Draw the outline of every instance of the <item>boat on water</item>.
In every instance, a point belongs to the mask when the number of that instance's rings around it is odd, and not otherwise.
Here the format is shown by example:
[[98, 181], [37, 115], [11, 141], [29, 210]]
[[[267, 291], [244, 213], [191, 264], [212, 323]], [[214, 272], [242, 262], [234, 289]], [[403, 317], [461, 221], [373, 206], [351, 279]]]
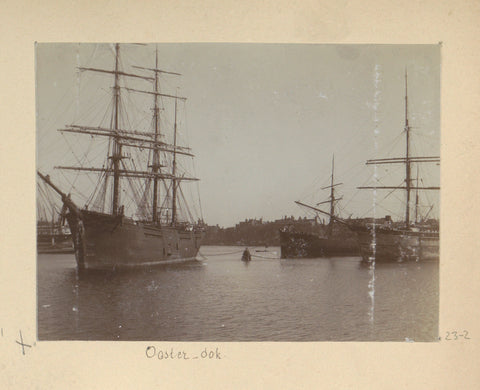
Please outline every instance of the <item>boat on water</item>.
[[[109, 77], [112, 94], [111, 99], [110, 126], [75, 124], [59, 130], [63, 135], [76, 134], [91, 138], [93, 143], [99, 140], [104, 149], [103, 166], [76, 165], [55, 167], [63, 172], [95, 176], [89, 183], [98, 183], [85, 192], [90, 194], [88, 203], [81, 207], [68, 191], [78, 189], [79, 183], [63, 190], [49, 175], [37, 171], [39, 178], [60, 196], [65, 212], [65, 217], [72, 235], [76, 260], [79, 269], [111, 269], [196, 260], [203, 235], [203, 223], [201, 219], [194, 220], [181, 184], [199, 180], [189, 174], [180, 163], [180, 158], [194, 158], [190, 148], [178, 144], [177, 106], [187, 100], [176, 92], [164, 93], [160, 87], [161, 77], [177, 78], [181, 74], [159, 69], [158, 49], [155, 50], [155, 66], [140, 66], [136, 64], [126, 68], [126, 59], [134, 56], [121, 56], [120, 43], [110, 46], [113, 52], [113, 69], [86, 67], [78, 68], [82, 72], [90, 72]], [[131, 123], [132, 116], [139, 113], [150, 116], [148, 130], [135, 128]], [[135, 101], [133, 94], [145, 97], [139, 100], [147, 107], [137, 107], [129, 112], [130, 104]], [[125, 80], [136, 80], [135, 89]], [[136, 87], [140, 82], [144, 82], [150, 88]], [[171, 105], [173, 113], [165, 107], [168, 101]], [[82, 144], [72, 144], [72, 148], [81, 148]], [[127, 214], [126, 209], [134, 210], [133, 214]], [[173, 118], [161, 118], [169, 113]], [[72, 154], [83, 152], [75, 149]], [[63, 155], [66, 151], [62, 150], [58, 153]], [[166, 138], [167, 131], [172, 133]]]
[[[405, 192], [406, 196], [404, 221], [393, 222], [390, 216], [386, 216], [382, 222], [374, 219], [370, 223], [350, 224], [350, 228], [357, 233], [359, 243], [363, 260], [369, 262], [375, 261], [380, 262], [427, 261], [439, 260], [439, 221], [434, 219], [419, 218], [418, 211], [418, 191], [440, 190], [440, 187], [419, 185], [418, 170], [418, 164], [434, 163], [440, 165], [440, 156], [411, 156], [411, 130], [408, 119], [408, 90], [407, 75], [405, 71], [405, 124], [404, 129], [406, 140], [406, 152], [404, 157], [367, 160], [367, 165], [394, 164], [403, 164], [405, 168], [404, 184], [397, 186], [375, 186], [357, 187], [361, 189], [379, 190], [384, 189], [394, 191], [401, 190]], [[411, 195], [414, 190], [416, 194], [415, 201], [415, 216], [413, 221], [411, 217]], [[412, 166], [417, 165], [417, 176], [415, 185], [412, 176]]]
[[[334, 157], [332, 157], [332, 163], [331, 184], [321, 189], [330, 189], [330, 199], [319, 203], [318, 202], [317, 206], [328, 203], [330, 206], [330, 212], [324, 214], [328, 214], [330, 218], [327, 226], [321, 226], [318, 233], [298, 231], [293, 227], [284, 228], [280, 230], [281, 258], [317, 258], [339, 256], [358, 256], [360, 253], [358, 244], [355, 236], [351, 231], [340, 224], [336, 223], [335, 212], [335, 204], [343, 198], [335, 198], [335, 187], [343, 183], [334, 183]], [[295, 203], [305, 207], [320, 211], [301, 202], [297, 201]]]
[[250, 262], [251, 260], [251, 256], [250, 252], [247, 247], [243, 252], [242, 257], [242, 261], [246, 262]]

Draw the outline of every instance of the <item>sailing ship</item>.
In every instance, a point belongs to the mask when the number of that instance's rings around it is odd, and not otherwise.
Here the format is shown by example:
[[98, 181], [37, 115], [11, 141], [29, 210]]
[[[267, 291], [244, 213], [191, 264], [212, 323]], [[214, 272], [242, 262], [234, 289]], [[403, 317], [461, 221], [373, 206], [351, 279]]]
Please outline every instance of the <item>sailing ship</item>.
[[[402, 190], [406, 192], [405, 217], [403, 222], [396, 223], [387, 215], [382, 223], [374, 219], [371, 223], [350, 225], [351, 229], [357, 233], [359, 243], [363, 260], [368, 262], [377, 261], [381, 262], [386, 261], [416, 261], [439, 260], [439, 222], [433, 219], [429, 220], [425, 218], [419, 221], [418, 210], [418, 190], [439, 190], [441, 187], [429, 186], [419, 186], [418, 179], [418, 164], [416, 183], [413, 182], [411, 171], [414, 164], [434, 163], [440, 164], [440, 156], [411, 156], [411, 130], [408, 119], [408, 91], [407, 72], [405, 72], [405, 123], [404, 130], [406, 138], [406, 152], [404, 157], [392, 158], [373, 159], [366, 162], [367, 165], [388, 164], [405, 164], [404, 186], [367, 186], [357, 187], [361, 189], [377, 189]], [[415, 211], [415, 220], [411, 220], [410, 212], [411, 206], [411, 193], [416, 190]]]
[[335, 204], [343, 197], [335, 198], [335, 187], [343, 183], [334, 183], [334, 156], [332, 156], [332, 163], [331, 184], [321, 189], [330, 189], [330, 199], [319, 203], [317, 205], [330, 203], [330, 212], [328, 213], [320, 209], [305, 204], [299, 201], [294, 202], [299, 205], [330, 216], [328, 225], [319, 234], [310, 232], [297, 231], [283, 228], [280, 232], [281, 258], [316, 258], [338, 256], [355, 256], [359, 255], [359, 248], [354, 234], [347, 228], [341, 224], [336, 223], [335, 210]]
[[[190, 148], [178, 144], [177, 105], [185, 102], [186, 98], [174, 93], [163, 93], [160, 87], [160, 76], [171, 77], [182, 76], [178, 73], [159, 69], [158, 47], [155, 52], [155, 67], [133, 65], [128, 70], [121, 66], [120, 44], [113, 45], [114, 59], [114, 69], [79, 67], [81, 72], [92, 72], [113, 78], [112, 111], [109, 126], [71, 125], [59, 130], [63, 134], [80, 134], [96, 140], [108, 140], [103, 166], [92, 167], [79, 165], [54, 167], [63, 171], [96, 175], [98, 185], [91, 189], [90, 204], [81, 207], [67, 191], [61, 189], [49, 176], [37, 171], [39, 177], [61, 197], [65, 211], [65, 216], [72, 234], [78, 269], [111, 269], [195, 260], [200, 247], [203, 231], [203, 221], [193, 219], [181, 186], [185, 182], [194, 182], [199, 180], [180, 170], [179, 158], [194, 158]], [[129, 110], [125, 103], [131, 103], [130, 94], [138, 94], [149, 99], [147, 110], [153, 107], [149, 132], [131, 127], [123, 115]], [[165, 101], [170, 101], [174, 107], [172, 130], [167, 128], [168, 120], [161, 121], [161, 114], [166, 115]], [[151, 83], [154, 87], [150, 89], [128, 87], [127, 80]], [[126, 207], [133, 203], [136, 214], [127, 216]], [[166, 142], [165, 135], [168, 129], [173, 131], [172, 143]], [[129, 200], [126, 196], [128, 189], [133, 194]], [[181, 207], [186, 209], [180, 215]]]

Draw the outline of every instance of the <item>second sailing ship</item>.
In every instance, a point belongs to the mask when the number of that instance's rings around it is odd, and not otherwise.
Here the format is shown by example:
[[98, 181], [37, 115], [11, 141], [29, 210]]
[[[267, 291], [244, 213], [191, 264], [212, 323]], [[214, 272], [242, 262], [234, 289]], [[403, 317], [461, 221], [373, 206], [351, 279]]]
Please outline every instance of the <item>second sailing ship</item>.
[[313, 258], [339, 256], [356, 256], [360, 253], [358, 244], [355, 236], [344, 224], [338, 223], [335, 214], [335, 208], [336, 202], [342, 199], [335, 197], [335, 187], [342, 183], [334, 183], [334, 157], [332, 157], [332, 165], [331, 184], [321, 189], [330, 189], [330, 199], [317, 204], [317, 206], [328, 203], [330, 206], [330, 212], [328, 213], [300, 202], [296, 201], [297, 204], [314, 210], [321, 213], [329, 215], [330, 218], [327, 226], [319, 226], [320, 232], [314, 233], [291, 230], [287, 228], [280, 230], [281, 258]]

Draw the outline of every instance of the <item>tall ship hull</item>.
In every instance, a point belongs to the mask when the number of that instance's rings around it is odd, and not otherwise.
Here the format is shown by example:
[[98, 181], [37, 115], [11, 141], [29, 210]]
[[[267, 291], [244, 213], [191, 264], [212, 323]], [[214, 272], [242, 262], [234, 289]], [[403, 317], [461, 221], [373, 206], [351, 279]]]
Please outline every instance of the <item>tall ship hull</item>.
[[115, 216], [83, 210], [80, 218], [71, 214], [66, 217], [72, 231], [76, 258], [79, 268], [92, 269], [111, 269], [161, 264], [195, 260], [199, 250], [203, 232], [193, 230], [183, 227], [164, 226], [134, 221], [132, 219], [120, 216]]
[[439, 233], [434, 231], [417, 231], [385, 228], [381, 227], [354, 227], [357, 234], [361, 254], [364, 261], [389, 262], [420, 261], [434, 261], [439, 260]]
[[342, 256], [360, 256], [360, 251], [359, 246], [355, 237], [343, 238], [331, 238], [321, 237], [315, 234], [310, 233], [296, 232], [280, 231], [281, 258], [316, 258]]

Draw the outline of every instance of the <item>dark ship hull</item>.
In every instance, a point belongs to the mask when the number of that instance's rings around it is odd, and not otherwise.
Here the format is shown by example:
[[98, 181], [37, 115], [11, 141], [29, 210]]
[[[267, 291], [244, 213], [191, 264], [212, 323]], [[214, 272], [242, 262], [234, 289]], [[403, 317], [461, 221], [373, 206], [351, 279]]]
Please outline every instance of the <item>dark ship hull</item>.
[[179, 262], [195, 260], [199, 250], [203, 232], [177, 226], [162, 226], [134, 221], [130, 218], [82, 210], [77, 214], [71, 213], [66, 216], [72, 232], [77, 263], [79, 268], [88, 269], [113, 269], [140, 266], [149, 266], [158, 264]]
[[326, 238], [310, 233], [296, 232], [280, 231], [281, 258], [316, 258], [340, 256], [360, 256], [360, 250], [355, 237], [336, 237]]
[[388, 228], [378, 226], [374, 227], [361, 227], [357, 226], [352, 228], [357, 232], [362, 257], [364, 261], [389, 262], [420, 261], [439, 261], [439, 235], [438, 231], [417, 231]]

